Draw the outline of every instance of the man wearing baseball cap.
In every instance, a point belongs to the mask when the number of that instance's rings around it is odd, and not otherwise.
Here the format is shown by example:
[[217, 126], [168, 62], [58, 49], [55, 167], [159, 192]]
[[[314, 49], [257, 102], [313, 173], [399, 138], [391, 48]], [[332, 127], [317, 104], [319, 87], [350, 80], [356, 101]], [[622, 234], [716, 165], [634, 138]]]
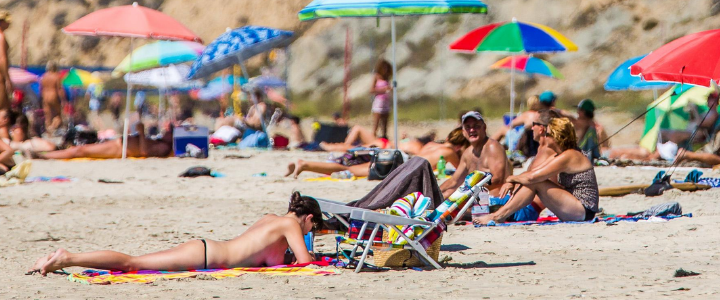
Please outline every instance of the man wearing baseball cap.
[[6, 10], [0, 10], [0, 109], [11, 109], [9, 94], [14, 90], [14, 88], [9, 75], [9, 68], [10, 64], [8, 56], [9, 50], [9, 45], [5, 36], [5, 32], [9, 27], [11, 20], [10, 13]]
[[484, 119], [478, 111], [471, 111], [464, 114], [461, 119], [464, 137], [470, 142], [470, 147], [464, 151], [461, 157], [459, 165], [452, 177], [441, 184], [440, 188], [446, 200], [463, 182], [465, 177], [472, 171], [478, 170], [485, 172], [490, 172], [493, 176], [492, 180], [487, 187], [490, 191], [490, 195], [498, 196], [502, 185], [507, 177], [511, 172], [510, 166], [503, 147], [500, 143], [492, 139], [487, 136], [486, 125]]
[[[591, 99], [583, 99], [577, 106], [577, 111], [578, 117], [573, 121], [578, 139], [578, 146], [588, 157], [591, 161], [600, 157], [601, 147], [606, 149], [609, 148], [609, 142], [605, 141], [607, 138], [604, 128], [594, 120], [594, 114], [596, 107], [594, 103]], [[606, 142], [602, 145], [598, 144], [602, 141]]]

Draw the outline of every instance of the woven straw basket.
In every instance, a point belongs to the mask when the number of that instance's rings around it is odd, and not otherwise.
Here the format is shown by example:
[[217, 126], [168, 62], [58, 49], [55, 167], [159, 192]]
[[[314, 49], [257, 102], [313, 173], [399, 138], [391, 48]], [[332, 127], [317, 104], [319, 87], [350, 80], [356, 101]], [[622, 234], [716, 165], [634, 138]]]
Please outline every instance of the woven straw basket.
[[[418, 257], [417, 253], [409, 250], [401, 249], [393, 249], [391, 250], [378, 250], [374, 251], [374, 264], [379, 267], [422, 267], [427, 266]], [[438, 261], [442, 240], [442, 234], [426, 250], [429, 256], [436, 261]], [[387, 230], [383, 235], [383, 240], [386, 241], [388, 240]]]

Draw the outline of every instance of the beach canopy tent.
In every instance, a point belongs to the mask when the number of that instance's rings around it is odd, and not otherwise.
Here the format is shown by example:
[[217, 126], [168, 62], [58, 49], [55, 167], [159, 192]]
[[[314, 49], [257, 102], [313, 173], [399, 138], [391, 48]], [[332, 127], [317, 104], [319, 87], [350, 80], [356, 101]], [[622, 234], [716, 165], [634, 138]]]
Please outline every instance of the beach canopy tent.
[[396, 53], [396, 35], [395, 16], [413, 16], [422, 15], [466, 13], [475, 14], [487, 14], [487, 5], [480, 0], [314, 0], [299, 12], [298, 16], [301, 21], [306, 21], [324, 18], [357, 17], [391, 17], [392, 66], [393, 80], [392, 84], [393, 102], [394, 144], [397, 148], [398, 142], [397, 97], [397, 78]]
[[707, 97], [714, 89], [700, 86], [684, 85], [676, 85], [664, 93], [653, 102], [647, 106], [649, 110], [645, 118], [645, 124], [643, 134], [640, 141], [640, 146], [651, 152], [655, 150], [661, 130], [688, 130], [691, 120], [693, 109], [689, 109], [690, 106], [696, 106], [699, 115], [695, 121], [699, 122], [703, 115], [708, 112]]
[[[202, 39], [173, 18], [159, 11], [140, 6], [135, 2], [131, 5], [119, 6], [102, 9], [91, 13], [75, 21], [62, 29], [63, 33], [74, 35], [104, 36], [127, 37], [131, 38], [130, 47], [129, 65], [133, 65], [134, 38], [143, 38], [165, 40], [182, 40], [202, 43]], [[124, 121], [122, 159], [126, 159], [127, 149], [127, 135], [129, 123], [129, 113], [132, 84], [127, 84], [125, 117]]]
[[681, 37], [653, 51], [630, 67], [631, 75], [638, 76], [647, 81], [663, 81], [699, 85], [707, 87], [711, 86], [711, 81], [720, 82], [720, 68], [716, 67], [720, 64], [720, 29], [695, 33]]
[[[673, 83], [653, 81], [645, 81], [639, 76], [633, 76], [630, 72], [630, 66], [636, 63], [646, 56], [648, 54], [630, 58], [624, 62], [615, 69], [608, 78], [604, 85], [605, 90], [610, 91], [622, 91], [631, 90], [635, 91], [644, 90], [653, 90], [669, 88], [674, 85]], [[654, 98], [658, 98], [656, 94]]]
[[206, 46], [196, 42], [182, 41], [158, 41], [141, 46], [134, 50], [132, 54], [133, 58], [133, 65], [130, 69], [130, 55], [126, 56], [114, 70], [113, 73], [115, 74], [140, 71], [155, 68], [179, 64], [196, 60]]
[[[450, 45], [450, 49], [454, 51], [469, 53], [490, 52], [502, 53], [511, 55], [511, 60], [510, 65], [514, 65], [515, 56], [519, 54], [546, 53], [550, 53], [572, 51], [577, 51], [578, 47], [574, 43], [554, 29], [540, 24], [521, 22], [514, 18], [509, 22], [504, 22], [494, 23], [477, 28], [456, 40]], [[514, 67], [511, 71], [510, 94], [510, 114], [514, 115], [515, 92], [514, 91]]]

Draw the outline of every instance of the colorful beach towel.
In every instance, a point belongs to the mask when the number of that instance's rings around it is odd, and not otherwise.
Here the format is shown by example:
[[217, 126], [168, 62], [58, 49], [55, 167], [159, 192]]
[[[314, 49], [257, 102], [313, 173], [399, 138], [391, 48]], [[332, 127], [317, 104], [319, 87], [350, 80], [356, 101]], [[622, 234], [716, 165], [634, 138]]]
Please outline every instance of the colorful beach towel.
[[512, 222], [496, 223], [486, 226], [482, 225], [473, 225], [476, 227], [488, 227], [488, 226], [505, 227], [523, 225], [547, 225], [570, 224], [589, 224], [601, 222], [605, 222], [607, 224], [613, 224], [619, 222], [636, 222], [656, 220], [659, 219], [670, 220], [682, 217], [692, 217], [692, 213], [688, 213], [690, 214], [661, 216], [644, 217], [641, 215], [634, 216], [624, 215], [615, 215], [603, 217], [597, 217], [592, 220], [586, 221], [561, 221], [556, 217], [542, 217], [535, 221]]
[[310, 178], [303, 179], [303, 181], [310, 182], [321, 182], [325, 181], [344, 182], [359, 180], [368, 178], [366, 177], [356, 177], [354, 176], [348, 179], [339, 179], [333, 178], [329, 176], [322, 176], [324, 177]]
[[271, 275], [300, 275], [313, 276], [336, 275], [341, 274], [340, 270], [330, 270], [307, 268], [309, 264], [324, 266], [330, 265], [327, 261], [321, 261], [312, 263], [293, 265], [283, 265], [272, 267], [248, 268], [220, 269], [195, 270], [187, 271], [161, 271], [145, 270], [125, 273], [121, 272], [98, 270], [86, 270], [80, 273], [73, 273], [68, 276], [69, 281], [87, 284], [102, 284], [100, 285], [127, 283], [152, 283], [161, 278], [168, 280], [187, 278], [196, 278], [199, 276], [209, 276], [215, 279], [221, 279], [240, 276], [251, 273], [259, 273]]
[[72, 182], [78, 180], [73, 178], [65, 176], [55, 176], [51, 177], [45, 176], [35, 176], [31, 177], [27, 177], [24, 182], [26, 183], [41, 182]]

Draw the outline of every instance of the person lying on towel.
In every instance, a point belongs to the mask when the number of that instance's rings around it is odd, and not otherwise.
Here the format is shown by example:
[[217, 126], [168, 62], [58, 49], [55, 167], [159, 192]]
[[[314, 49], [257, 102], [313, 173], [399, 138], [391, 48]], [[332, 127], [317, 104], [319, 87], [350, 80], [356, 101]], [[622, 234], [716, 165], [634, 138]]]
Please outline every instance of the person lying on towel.
[[[269, 214], [264, 216], [239, 236], [229, 241], [192, 240], [171, 249], [139, 256], [133, 256], [109, 250], [80, 253], [71, 253], [62, 248], [37, 260], [30, 272], [38, 271], [43, 275], [67, 267], [81, 267], [128, 272], [142, 270], [187, 271], [186, 270], [273, 266], [288, 263], [307, 263], [314, 260], [312, 255], [307, 250], [303, 236], [322, 224], [322, 214], [318, 204], [314, 198], [302, 196], [298, 192], [294, 192], [291, 197], [287, 214], [283, 216]], [[285, 254], [289, 247], [295, 255], [294, 260], [287, 260]]]
[[574, 126], [568, 118], [554, 118], [546, 125], [539, 123], [533, 123], [534, 133], [543, 133], [553, 139], [543, 139], [543, 145], [556, 153], [520, 175], [507, 177], [500, 191], [501, 196], [511, 194], [510, 200], [496, 211], [485, 216], [474, 219], [473, 223], [483, 225], [493, 222], [504, 222], [517, 211], [528, 206], [536, 197], [562, 221], [588, 221], [593, 219], [599, 210], [599, 191], [593, 165], [582, 152], [578, 149]]

